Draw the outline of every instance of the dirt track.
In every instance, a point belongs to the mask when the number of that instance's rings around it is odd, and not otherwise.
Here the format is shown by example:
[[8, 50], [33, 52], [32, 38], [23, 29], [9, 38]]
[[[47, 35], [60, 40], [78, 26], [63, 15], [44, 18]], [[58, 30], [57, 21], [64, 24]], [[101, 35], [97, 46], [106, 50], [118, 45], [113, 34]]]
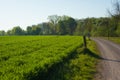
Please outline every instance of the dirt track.
[[97, 80], [120, 80], [120, 45], [114, 43], [110, 41], [98, 38], [94, 38], [93, 40], [97, 43], [98, 48], [101, 54], [102, 59], [101, 60], [99, 66], [98, 72], [99, 72], [97, 75]]

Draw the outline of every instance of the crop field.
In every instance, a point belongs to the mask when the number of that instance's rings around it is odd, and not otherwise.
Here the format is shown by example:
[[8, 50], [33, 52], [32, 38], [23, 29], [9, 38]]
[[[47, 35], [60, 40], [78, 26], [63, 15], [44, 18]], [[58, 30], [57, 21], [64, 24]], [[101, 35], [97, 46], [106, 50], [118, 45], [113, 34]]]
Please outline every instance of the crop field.
[[65, 58], [67, 58], [70, 54], [76, 50], [76, 48], [82, 45], [82, 37], [76, 36], [2, 36], [4, 37], [0, 37], [0, 80], [35, 80], [35, 79], [37, 80], [36, 77], [39, 79], [44, 76], [43, 74], [47, 72], [47, 70], [58, 63], [62, 62]]

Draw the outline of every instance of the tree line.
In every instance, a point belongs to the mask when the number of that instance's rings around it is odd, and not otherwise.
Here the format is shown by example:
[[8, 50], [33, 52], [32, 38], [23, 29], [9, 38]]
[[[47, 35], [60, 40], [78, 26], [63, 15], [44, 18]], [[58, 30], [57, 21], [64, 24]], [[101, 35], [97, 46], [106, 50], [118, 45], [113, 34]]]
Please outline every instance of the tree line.
[[117, 22], [115, 21], [113, 17], [108, 17], [94, 18], [90, 18], [82, 19], [78, 20], [71, 17], [65, 16], [61, 16], [53, 15], [49, 17], [50, 22], [45, 22], [40, 24], [29, 26], [24, 30], [19, 26], [13, 27], [13, 29], [9, 30], [6, 32], [2, 30], [1, 32], [0, 30], [0, 34], [1, 36], [6, 35], [84, 35], [91, 34], [93, 36], [120, 36], [120, 25], [119, 21]]
[[77, 21], [73, 18], [68, 16], [64, 16], [50, 15], [52, 16], [48, 16], [49, 22], [44, 22], [40, 24], [29, 26], [27, 26], [26, 30], [24, 30], [19, 26], [13, 27], [13, 29], [6, 31], [8, 32], [2, 31], [0, 31], [0, 35], [70, 35], [68, 34], [73, 35], [77, 26]]

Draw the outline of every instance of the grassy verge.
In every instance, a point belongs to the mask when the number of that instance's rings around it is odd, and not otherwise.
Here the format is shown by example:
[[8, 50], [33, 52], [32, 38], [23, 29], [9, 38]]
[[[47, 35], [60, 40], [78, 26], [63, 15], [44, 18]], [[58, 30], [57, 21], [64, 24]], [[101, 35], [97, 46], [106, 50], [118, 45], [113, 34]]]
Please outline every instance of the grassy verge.
[[53, 69], [50, 70], [50, 74], [48, 76], [46, 80], [48, 80], [49, 77], [49, 80], [93, 80], [94, 78], [95, 72], [96, 74], [96, 65], [99, 58], [100, 58], [97, 53], [98, 53], [96, 48], [96, 44], [92, 41], [87, 41], [88, 45], [88, 48], [86, 49], [82, 48], [82, 47], [77, 49], [69, 59], [64, 60], [64, 62], [63, 62]]
[[120, 37], [111, 37], [108, 39], [116, 43], [120, 44]]
[[120, 37], [108, 37], [110, 38], [106, 37], [101, 37], [104, 39], [112, 41], [118, 44], [120, 44]]

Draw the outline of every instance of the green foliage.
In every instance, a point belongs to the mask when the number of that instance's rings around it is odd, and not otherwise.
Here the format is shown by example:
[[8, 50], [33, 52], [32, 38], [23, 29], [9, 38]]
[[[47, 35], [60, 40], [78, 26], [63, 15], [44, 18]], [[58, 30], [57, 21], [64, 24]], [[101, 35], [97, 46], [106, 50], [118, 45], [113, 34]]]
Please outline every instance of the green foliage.
[[24, 34], [24, 31], [19, 27], [21, 26], [18, 26], [14, 27], [11, 31], [12, 35], [20, 35]]
[[77, 24], [75, 20], [72, 18], [70, 17], [64, 20], [60, 20], [58, 23], [57, 30], [58, 34], [65, 35], [66, 34], [73, 35], [73, 34], [75, 31]]
[[32, 33], [32, 27], [28, 26], [27, 29], [27, 34], [31, 35]]
[[66, 28], [64, 22], [65, 21], [59, 21], [57, 27], [57, 33], [60, 35], [65, 35], [66, 33]]
[[4, 36], [5, 35], [5, 31], [3, 30], [0, 31], [0, 36]]
[[0, 73], [0, 80], [40, 80], [40, 79], [44, 80], [45, 77], [49, 70], [52, 66], [64, 61], [68, 56], [72, 54], [73, 50], [74, 52], [78, 46], [82, 45], [82, 39], [81, 37], [73, 36], [26, 36], [28, 37], [24, 36], [6, 36], [4, 37], [0, 37]]
[[112, 36], [110, 37], [120, 36], [120, 22], [119, 18], [116, 17], [119, 15], [116, 15], [109, 17], [92, 18], [88, 18], [82, 19], [77, 20], [71, 17], [67, 16], [63, 16], [51, 15], [53, 16], [48, 16], [49, 22], [44, 22], [40, 24], [29, 26], [26, 28], [26, 31], [22, 30], [19, 25], [15, 27], [11, 30], [6, 31], [8, 32], [2, 31], [0, 31], [0, 34], [1, 36], [6, 35], [86, 35], [90, 34], [92, 36], [104, 36], [102, 37]]
[[119, 36], [120, 38], [120, 24], [117, 28], [116, 32], [117, 36]]
[[[118, 44], [120, 44], [120, 37], [109, 37], [109, 40], [110, 40]], [[104, 39], [108, 39], [107, 37]]]
[[76, 21], [72, 18], [69, 18], [67, 21], [67, 25], [66, 23], [68, 34], [73, 35], [73, 34], [75, 30], [77, 25]]
[[39, 35], [41, 31], [41, 28], [39, 26], [33, 25], [31, 26], [33, 27], [28, 26], [27, 29], [27, 35]]

